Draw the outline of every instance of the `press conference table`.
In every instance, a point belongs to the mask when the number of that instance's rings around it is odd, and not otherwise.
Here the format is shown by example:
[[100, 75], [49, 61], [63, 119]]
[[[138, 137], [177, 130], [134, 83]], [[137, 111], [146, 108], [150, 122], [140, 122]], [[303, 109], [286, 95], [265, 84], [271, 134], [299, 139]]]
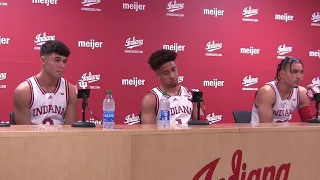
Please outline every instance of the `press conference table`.
[[320, 180], [320, 145], [319, 141], [320, 135], [320, 125], [314, 124], [290, 123], [288, 124], [263, 124], [253, 127], [249, 124], [215, 124], [207, 126], [174, 126], [169, 129], [158, 129], [153, 125], [119, 125], [113, 130], [104, 130], [100, 127], [92, 128], [73, 128], [69, 126], [13, 126], [0, 128], [0, 177], [4, 180], [144, 180], [177, 180], [208, 179], [231, 180], [264, 179], [273, 179], [308, 180]]

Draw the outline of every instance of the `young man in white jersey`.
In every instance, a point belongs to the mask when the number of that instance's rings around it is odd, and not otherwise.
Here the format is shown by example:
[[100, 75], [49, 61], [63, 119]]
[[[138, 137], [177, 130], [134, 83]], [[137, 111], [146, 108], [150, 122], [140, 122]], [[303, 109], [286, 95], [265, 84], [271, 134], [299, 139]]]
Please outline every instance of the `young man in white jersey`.
[[[178, 70], [175, 61], [177, 54], [176, 52], [162, 49], [155, 52], [150, 56], [148, 63], [152, 69], [158, 77], [160, 81], [160, 86], [154, 88], [143, 97], [142, 103], [141, 120], [142, 124], [156, 124], [156, 118], [158, 114], [159, 102], [162, 96], [162, 92], [166, 92], [169, 97], [170, 105], [170, 124], [187, 124], [190, 119], [197, 117], [197, 107], [195, 103], [193, 106], [192, 99], [192, 93], [185, 87], [178, 84], [178, 77], [179, 79]], [[203, 113], [200, 108], [200, 120], [206, 121], [205, 117]]]
[[303, 79], [303, 75], [304, 71], [302, 62], [299, 59], [291, 57], [287, 57], [278, 64], [278, 66], [275, 80], [267, 83], [262, 87], [259, 90], [256, 95], [252, 111], [251, 123], [253, 124], [257, 123], [286, 122], [292, 118], [292, 114], [294, 110], [298, 110], [301, 122], [304, 122], [311, 118], [312, 118], [313, 114], [310, 105], [310, 100], [306, 94], [307, 90], [303, 87], [299, 86], [300, 81]]
[[17, 125], [28, 125], [32, 124], [37, 125], [41, 124], [48, 125], [68, 125], [77, 121], [77, 113], [78, 103], [75, 86], [69, 83], [66, 79], [62, 78], [70, 52], [69, 48], [64, 43], [59, 41], [49, 40], [42, 45], [40, 51], [40, 59], [42, 67], [40, 73], [27, 79], [27, 80], [18, 85], [14, 92], [14, 117]]

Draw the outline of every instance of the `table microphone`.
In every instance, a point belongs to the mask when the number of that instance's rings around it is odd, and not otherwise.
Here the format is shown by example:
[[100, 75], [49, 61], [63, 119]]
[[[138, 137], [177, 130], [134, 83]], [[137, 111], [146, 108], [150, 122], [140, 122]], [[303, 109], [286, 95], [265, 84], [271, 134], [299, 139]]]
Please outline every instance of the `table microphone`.
[[203, 92], [197, 91], [193, 91], [192, 94], [192, 101], [193, 103], [197, 103], [197, 116], [194, 120], [193, 116], [192, 118], [188, 123], [188, 125], [209, 125], [209, 122], [200, 120], [200, 103], [203, 102], [203, 97], [202, 99]]
[[308, 123], [320, 123], [320, 119], [318, 117], [319, 106], [320, 100], [320, 91], [319, 86], [314, 85], [310, 84], [312, 85], [308, 85], [308, 86], [306, 94], [312, 101], [317, 101], [315, 102], [316, 110], [316, 114], [315, 118], [311, 119], [308, 120]]
[[72, 123], [71, 127], [96, 127], [96, 125], [94, 123], [88, 122], [85, 121], [85, 108], [87, 107], [88, 103], [88, 99], [90, 95], [90, 88], [87, 88], [87, 82], [83, 81], [84, 80], [79, 80], [77, 84], [76, 90], [77, 98], [82, 98], [82, 121], [80, 122], [76, 122]]

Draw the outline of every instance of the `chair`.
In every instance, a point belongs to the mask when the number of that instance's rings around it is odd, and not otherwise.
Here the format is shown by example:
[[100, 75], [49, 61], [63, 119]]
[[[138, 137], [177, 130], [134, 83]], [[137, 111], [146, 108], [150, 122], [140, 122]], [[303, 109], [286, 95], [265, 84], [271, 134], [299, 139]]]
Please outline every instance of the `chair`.
[[12, 112], [10, 112], [10, 124], [12, 125], [16, 125], [16, 122], [14, 117], [14, 113]]
[[251, 121], [251, 113], [252, 115], [251, 111], [243, 111], [235, 110], [237, 111], [233, 111], [233, 116], [236, 124], [237, 123], [250, 123]]

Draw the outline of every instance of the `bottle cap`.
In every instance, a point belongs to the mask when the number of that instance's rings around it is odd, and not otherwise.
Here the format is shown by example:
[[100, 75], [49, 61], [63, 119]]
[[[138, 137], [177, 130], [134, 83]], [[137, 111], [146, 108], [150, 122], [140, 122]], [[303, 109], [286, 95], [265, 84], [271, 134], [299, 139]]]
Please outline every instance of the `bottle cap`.
[[162, 92], [163, 95], [167, 95], [167, 92]]
[[112, 94], [112, 90], [107, 90], [106, 93], [108, 94]]

